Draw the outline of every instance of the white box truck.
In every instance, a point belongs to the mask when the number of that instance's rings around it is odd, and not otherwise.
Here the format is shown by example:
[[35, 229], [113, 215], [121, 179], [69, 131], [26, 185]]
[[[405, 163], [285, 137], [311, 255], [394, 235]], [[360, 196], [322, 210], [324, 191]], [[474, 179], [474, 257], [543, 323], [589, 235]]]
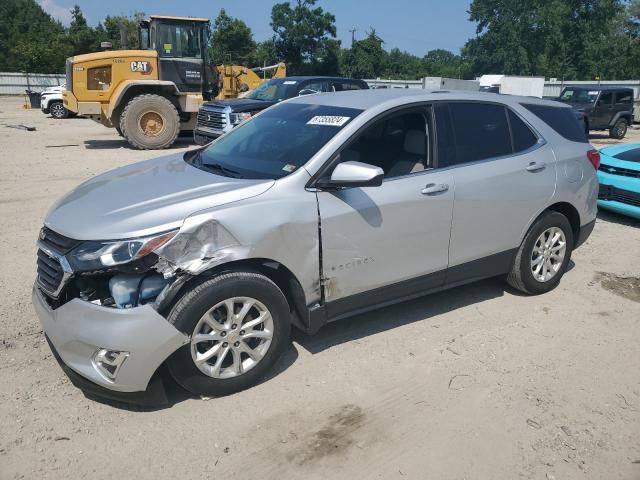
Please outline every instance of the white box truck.
[[480, 82], [477, 80], [465, 80], [442, 77], [424, 77], [423, 82], [424, 88], [428, 90], [459, 90], [478, 91], [480, 87]]
[[515, 95], [543, 98], [545, 77], [528, 77], [518, 76], [496, 75], [484, 75], [479, 78], [480, 90], [495, 93]]

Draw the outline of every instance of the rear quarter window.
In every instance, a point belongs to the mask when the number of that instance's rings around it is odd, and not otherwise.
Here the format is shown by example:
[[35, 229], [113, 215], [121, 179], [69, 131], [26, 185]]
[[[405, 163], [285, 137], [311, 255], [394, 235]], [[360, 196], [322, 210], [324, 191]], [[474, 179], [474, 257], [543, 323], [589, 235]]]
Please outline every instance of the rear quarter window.
[[521, 105], [544, 122], [557, 133], [566, 139], [575, 142], [588, 143], [583, 127], [581, 126], [573, 109], [565, 107], [558, 107], [546, 105], [528, 104]]

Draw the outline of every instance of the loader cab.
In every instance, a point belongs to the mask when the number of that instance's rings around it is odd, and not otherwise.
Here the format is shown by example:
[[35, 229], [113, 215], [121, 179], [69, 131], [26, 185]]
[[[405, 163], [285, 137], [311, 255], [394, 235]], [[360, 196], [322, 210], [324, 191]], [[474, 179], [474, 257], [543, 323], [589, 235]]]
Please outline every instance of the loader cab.
[[173, 82], [181, 93], [187, 93], [202, 92], [206, 97], [209, 92], [212, 81], [207, 49], [210, 35], [210, 23], [208, 19], [201, 18], [154, 16], [141, 22], [139, 32], [140, 48], [154, 50], [158, 53], [158, 79], [165, 81]]

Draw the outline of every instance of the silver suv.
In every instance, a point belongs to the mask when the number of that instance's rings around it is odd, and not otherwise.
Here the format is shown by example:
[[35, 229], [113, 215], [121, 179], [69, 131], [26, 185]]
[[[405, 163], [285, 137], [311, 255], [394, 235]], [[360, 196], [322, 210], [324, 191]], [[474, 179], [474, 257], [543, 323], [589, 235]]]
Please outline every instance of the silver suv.
[[39, 238], [38, 275], [32, 299], [54, 353], [75, 384], [94, 393], [117, 398], [140, 398], [140, 392], [155, 389], [156, 370], [163, 364], [179, 384], [196, 395], [223, 395], [252, 386], [262, 379], [288, 344], [291, 326], [313, 334], [324, 325], [362, 312], [484, 278], [504, 275], [511, 287], [534, 296], [556, 288], [566, 270], [572, 251], [591, 234], [596, 216], [598, 153], [589, 146], [571, 108], [557, 102], [482, 93], [370, 90], [296, 97], [267, 109], [206, 147], [126, 166], [88, 180], [55, 204], [47, 215]]

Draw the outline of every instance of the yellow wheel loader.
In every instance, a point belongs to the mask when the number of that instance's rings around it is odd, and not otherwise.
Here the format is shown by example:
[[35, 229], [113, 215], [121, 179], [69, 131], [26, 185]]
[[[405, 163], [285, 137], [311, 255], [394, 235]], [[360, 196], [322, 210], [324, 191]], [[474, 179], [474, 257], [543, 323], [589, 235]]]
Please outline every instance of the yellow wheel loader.
[[64, 94], [64, 105], [68, 110], [88, 117], [108, 127], [114, 127], [135, 149], [160, 149], [169, 147], [175, 140], [181, 130], [192, 130], [196, 123], [197, 110], [203, 101], [214, 98], [218, 92], [216, 74], [208, 60], [207, 48], [210, 34], [210, 21], [204, 18], [152, 16], [139, 25], [140, 50], [114, 50], [75, 56], [66, 60], [66, 90]]

